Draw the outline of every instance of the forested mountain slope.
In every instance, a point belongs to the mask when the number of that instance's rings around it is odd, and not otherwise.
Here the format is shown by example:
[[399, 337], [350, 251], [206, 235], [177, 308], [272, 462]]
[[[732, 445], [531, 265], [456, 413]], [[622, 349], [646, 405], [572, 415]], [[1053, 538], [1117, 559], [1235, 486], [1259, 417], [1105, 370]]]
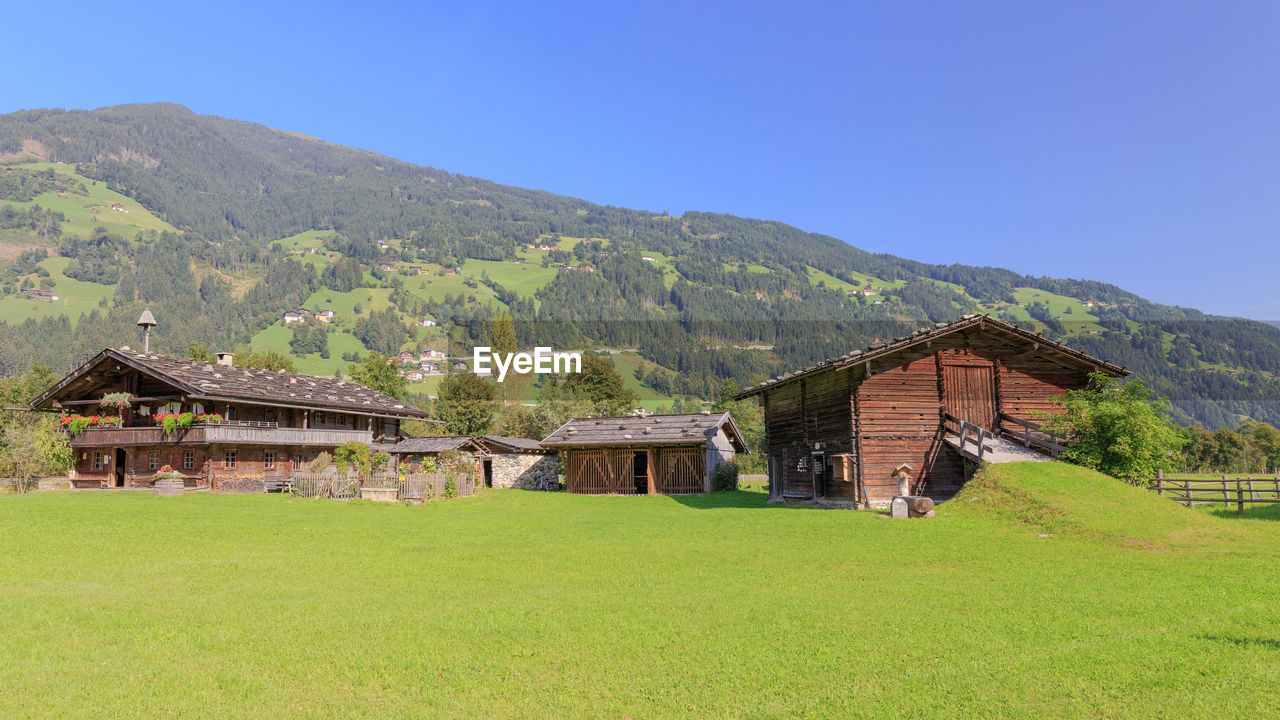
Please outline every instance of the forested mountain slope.
[[[160, 103], [80, 111], [38, 110], [0, 116], [0, 251], [11, 260], [0, 281], [0, 370], [11, 374], [38, 360], [61, 368], [76, 357], [134, 337], [133, 322], [144, 303], [163, 321], [156, 346], [180, 354], [189, 342], [276, 349], [294, 354], [303, 370], [332, 373], [360, 352], [441, 349], [455, 355], [488, 338], [489, 318], [510, 311], [521, 344], [621, 350], [615, 360], [656, 405], [661, 398], [709, 399], [723, 377], [744, 383], [966, 313], [987, 312], [1037, 328], [1073, 346], [1133, 370], [1174, 401], [1177, 419], [1215, 427], [1255, 419], [1280, 423], [1280, 328], [1152, 303], [1112, 285], [1092, 281], [1026, 276], [999, 268], [931, 264], [862, 251], [840, 240], [772, 222], [694, 211], [679, 217], [613, 207], [461, 176], [251, 123], [194, 114], [179, 106]], [[282, 325], [281, 312], [298, 306], [334, 309], [334, 322]], [[52, 290], [59, 300], [27, 298], [22, 288]]]

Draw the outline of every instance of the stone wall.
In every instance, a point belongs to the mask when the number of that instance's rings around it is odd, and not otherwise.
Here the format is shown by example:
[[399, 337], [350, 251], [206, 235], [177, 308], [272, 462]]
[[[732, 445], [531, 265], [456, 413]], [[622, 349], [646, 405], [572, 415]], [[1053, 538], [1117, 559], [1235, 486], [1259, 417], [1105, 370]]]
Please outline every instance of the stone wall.
[[495, 455], [490, 458], [492, 471], [492, 488], [530, 489], [539, 489], [540, 482], [545, 481], [556, 487], [559, 481], [559, 465], [556, 454], [546, 454], [528, 453]]

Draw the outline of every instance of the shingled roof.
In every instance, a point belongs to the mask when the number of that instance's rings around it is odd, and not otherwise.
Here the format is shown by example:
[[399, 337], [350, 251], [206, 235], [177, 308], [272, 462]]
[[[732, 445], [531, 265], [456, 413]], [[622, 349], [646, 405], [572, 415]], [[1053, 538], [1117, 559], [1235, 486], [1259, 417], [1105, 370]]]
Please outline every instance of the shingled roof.
[[1034, 347], [1035, 352], [1068, 364], [1102, 372], [1118, 377], [1130, 375], [1126, 368], [1113, 365], [1021, 328], [985, 315], [967, 315], [957, 321], [937, 324], [931, 328], [923, 328], [910, 335], [883, 342], [782, 375], [746, 389], [736, 395], [735, 399], [745, 398], [817, 373], [842, 369], [871, 360], [956, 332], [972, 329], [1002, 334]]
[[729, 412], [720, 413], [589, 418], [576, 418], [564, 424], [540, 443], [545, 447], [631, 446], [705, 444], [723, 427], [738, 453], [747, 451], [740, 432]]
[[383, 450], [396, 454], [428, 454], [463, 449], [473, 451], [477, 451], [481, 449], [480, 445], [470, 436], [440, 436], [436, 437], [422, 437], [406, 438], [394, 443], [375, 443], [370, 446], [377, 450]]
[[73, 371], [62, 380], [30, 403], [31, 409], [49, 408], [60, 391], [109, 360], [125, 364], [173, 386], [192, 399], [230, 401], [310, 408], [396, 418], [427, 418], [426, 413], [406, 403], [358, 384], [327, 377], [245, 368], [108, 348]]
[[493, 436], [485, 435], [477, 439], [484, 448], [491, 453], [536, 452], [545, 450], [539, 441], [533, 439], [501, 436]]

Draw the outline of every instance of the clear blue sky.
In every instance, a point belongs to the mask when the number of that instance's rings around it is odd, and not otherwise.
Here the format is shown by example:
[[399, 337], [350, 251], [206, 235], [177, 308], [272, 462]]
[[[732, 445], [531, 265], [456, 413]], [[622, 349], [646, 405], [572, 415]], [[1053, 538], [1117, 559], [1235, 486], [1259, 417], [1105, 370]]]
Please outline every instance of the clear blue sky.
[[205, 113], [261, 122], [447, 170], [628, 207], [667, 211], [706, 210], [780, 220], [866, 248], [928, 261], [1005, 266], [1022, 272], [1107, 280], [1157, 301], [1264, 319], [1280, 317], [1280, 4], [1273, 2], [939, 2], [930, 3], [583, 3], [579, 5], [450, 3], [439, 5], [128, 3], [25, 3], [4, 11], [9, 31], [0, 47], [0, 112], [37, 107], [89, 108], [128, 102], [173, 101]]

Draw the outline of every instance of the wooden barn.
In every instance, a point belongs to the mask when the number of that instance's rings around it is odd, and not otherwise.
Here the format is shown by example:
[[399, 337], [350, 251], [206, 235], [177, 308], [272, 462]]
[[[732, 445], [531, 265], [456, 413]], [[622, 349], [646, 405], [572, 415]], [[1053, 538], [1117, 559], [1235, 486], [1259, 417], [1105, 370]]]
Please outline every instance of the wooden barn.
[[884, 506], [898, 493], [898, 473], [906, 474], [911, 493], [940, 499], [951, 496], [963, 483], [980, 455], [1006, 449], [1009, 453], [1059, 450], [1056, 440], [1039, 431], [1038, 414], [1057, 410], [1050, 399], [1087, 386], [1089, 373], [1100, 372], [1120, 378], [1128, 371], [988, 316], [969, 316], [784, 375], [744, 390], [737, 398], [758, 397], [764, 409], [770, 494], [773, 500], [801, 499]]
[[693, 494], [710, 492], [712, 474], [716, 466], [747, 450], [741, 434], [729, 412], [696, 414], [636, 416], [574, 419], [566, 423], [541, 442], [542, 447], [560, 451], [568, 492], [584, 494]]
[[[220, 353], [215, 364], [149, 353], [107, 348], [78, 367], [30, 403], [31, 410], [62, 413], [65, 422], [75, 420], [88, 424], [69, 440], [77, 460], [73, 480], [80, 487], [149, 487], [156, 472], [167, 466], [185, 476], [188, 484], [209, 486], [216, 490], [262, 490], [271, 480], [288, 477], [293, 469], [304, 467], [318, 454], [352, 441], [393, 446], [403, 438], [399, 425], [405, 419], [426, 420], [426, 415], [415, 407], [355, 383], [292, 373], [235, 367], [231, 353]], [[164, 417], [182, 417], [186, 426], [165, 428]]]

